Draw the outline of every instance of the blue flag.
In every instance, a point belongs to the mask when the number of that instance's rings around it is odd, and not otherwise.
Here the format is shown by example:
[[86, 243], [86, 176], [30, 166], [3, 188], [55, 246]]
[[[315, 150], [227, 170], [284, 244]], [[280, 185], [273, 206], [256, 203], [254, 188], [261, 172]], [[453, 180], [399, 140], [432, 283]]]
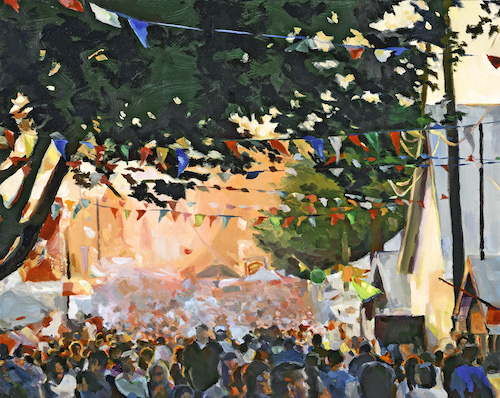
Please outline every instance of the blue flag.
[[81, 203], [85, 209], [86, 208], [89, 206], [90, 203], [90, 200], [86, 199], [82, 199], [81, 202]]
[[85, 145], [90, 149], [94, 149], [95, 145], [88, 141], [79, 141], [80, 144], [84, 144]]
[[322, 138], [315, 138], [311, 136], [307, 136], [303, 138], [311, 143], [321, 160], [324, 161], [324, 143]]
[[68, 141], [64, 139], [53, 139], [54, 144], [59, 153], [62, 155], [65, 160], [66, 160], [65, 148], [68, 143]]
[[246, 177], [246, 179], [255, 179], [259, 174], [263, 172], [264, 171], [252, 171], [248, 172], [248, 173]]
[[228, 224], [230, 220], [233, 216], [231, 216], [223, 215], [222, 217], [223, 225], [223, 229], [225, 229]]
[[166, 214], [171, 210], [160, 210], [158, 222], [161, 222], [162, 218], [166, 216]]
[[188, 165], [189, 161], [182, 149], [176, 149], [176, 151], [178, 162], [178, 172], [177, 177], [179, 177], [181, 175]]
[[139, 40], [143, 46], [143, 47], [148, 48], [147, 41], [148, 30], [147, 32], [148, 23], [146, 22], [140, 21], [130, 18], [128, 20], [130, 25], [134, 31]]
[[62, 207], [58, 204], [57, 203], [53, 203], [51, 206], [51, 215], [53, 220], [55, 220], [58, 216]]
[[387, 50], [393, 51], [396, 56], [398, 56], [405, 52], [408, 49], [404, 47], [389, 47], [384, 49]]

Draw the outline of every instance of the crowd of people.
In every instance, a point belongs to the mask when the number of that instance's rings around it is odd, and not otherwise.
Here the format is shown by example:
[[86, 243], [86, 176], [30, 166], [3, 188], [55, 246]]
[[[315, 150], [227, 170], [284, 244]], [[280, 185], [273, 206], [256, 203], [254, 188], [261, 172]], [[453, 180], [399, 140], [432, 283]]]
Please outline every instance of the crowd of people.
[[60, 339], [50, 339], [34, 347], [19, 344], [11, 349], [5, 344], [0, 344], [0, 397], [67, 398], [104, 398], [115, 397], [138, 398], [187, 398], [191, 397], [214, 398], [232, 397], [245, 398], [281, 398], [285, 397], [308, 398], [359, 398], [470, 397], [487, 398], [499, 396], [500, 378], [500, 353], [492, 353], [483, 359], [473, 336], [460, 335], [443, 350], [426, 351], [408, 341], [384, 347], [379, 340], [369, 341], [360, 338], [343, 336], [339, 341], [327, 341], [322, 335], [304, 327], [285, 331], [275, 326], [255, 329], [240, 341], [234, 340], [225, 326], [216, 326], [212, 329], [204, 324], [196, 326], [196, 335], [190, 338], [180, 335], [157, 335], [153, 333], [133, 333], [136, 338], [121, 330], [109, 330], [103, 327], [89, 328], [88, 324], [70, 332], [64, 332]]

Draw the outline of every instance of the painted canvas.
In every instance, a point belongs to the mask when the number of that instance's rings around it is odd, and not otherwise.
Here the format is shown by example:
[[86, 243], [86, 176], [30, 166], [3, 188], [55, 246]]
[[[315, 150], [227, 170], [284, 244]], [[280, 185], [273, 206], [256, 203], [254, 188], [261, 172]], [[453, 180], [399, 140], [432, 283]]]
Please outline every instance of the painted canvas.
[[0, 4], [0, 396], [13, 397], [205, 397], [432, 397], [465, 396], [495, 397], [500, 395], [500, 297], [499, 220], [496, 210], [500, 201], [499, 171], [500, 147], [494, 135], [500, 118], [500, 8], [496, 1], [420, 0], [212, 0], [3, 0]]

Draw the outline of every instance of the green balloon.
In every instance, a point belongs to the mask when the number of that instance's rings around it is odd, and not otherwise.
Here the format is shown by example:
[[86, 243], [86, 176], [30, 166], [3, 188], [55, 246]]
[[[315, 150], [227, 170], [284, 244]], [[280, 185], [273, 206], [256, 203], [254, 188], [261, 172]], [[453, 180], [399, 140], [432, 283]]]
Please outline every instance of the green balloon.
[[310, 279], [313, 283], [317, 284], [321, 284], [325, 281], [326, 277], [326, 273], [323, 270], [319, 269], [315, 268], [317, 269], [312, 270], [310, 274]]

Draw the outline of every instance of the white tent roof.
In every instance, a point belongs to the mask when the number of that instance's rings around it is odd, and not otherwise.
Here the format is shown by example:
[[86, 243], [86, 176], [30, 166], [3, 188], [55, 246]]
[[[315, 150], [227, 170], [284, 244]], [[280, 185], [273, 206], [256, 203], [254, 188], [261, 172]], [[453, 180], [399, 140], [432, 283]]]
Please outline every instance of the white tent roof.
[[245, 281], [249, 282], [262, 281], [268, 281], [281, 280], [282, 278], [274, 271], [265, 269], [264, 267], [261, 267], [256, 273], [245, 278]]

